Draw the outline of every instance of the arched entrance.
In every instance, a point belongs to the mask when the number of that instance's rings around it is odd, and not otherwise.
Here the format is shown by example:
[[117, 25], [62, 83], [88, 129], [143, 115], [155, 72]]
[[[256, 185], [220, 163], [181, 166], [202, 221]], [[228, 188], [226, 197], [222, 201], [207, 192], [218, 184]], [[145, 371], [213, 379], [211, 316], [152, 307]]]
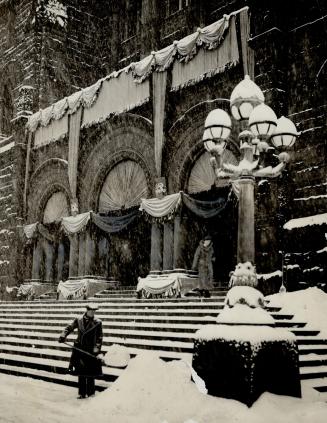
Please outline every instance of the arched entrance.
[[[183, 230], [187, 233], [185, 237], [187, 248], [183, 248], [184, 252], [184, 259], [187, 269], [192, 266], [194, 254], [199, 243], [206, 235], [211, 235], [215, 253], [215, 261], [213, 262], [214, 276], [215, 281], [221, 283], [226, 283], [230, 270], [235, 267], [236, 257], [237, 225], [237, 208], [231, 192], [231, 187], [229, 181], [225, 179], [216, 180], [214, 172], [210, 162], [210, 154], [205, 151], [200, 154], [194, 163], [190, 164], [189, 169], [188, 176], [184, 184], [184, 190], [194, 198], [194, 199], [207, 202], [214, 202], [221, 198], [229, 198], [225, 207], [220, 213], [213, 217], [209, 218], [203, 218], [186, 209], [183, 209]], [[237, 164], [237, 159], [232, 151], [226, 149], [222, 156], [222, 161], [226, 163]]]
[[[123, 285], [136, 285], [138, 275], [144, 276], [148, 273], [149, 263], [150, 239], [150, 229], [149, 224], [142, 219], [137, 218], [129, 226], [119, 232], [105, 233], [102, 231], [98, 233], [99, 263], [106, 277], [112, 277]], [[146, 175], [141, 165], [134, 160], [126, 159], [118, 163], [110, 170], [105, 179], [99, 195], [98, 206], [98, 212], [105, 216], [110, 216], [118, 219], [123, 216], [127, 216], [135, 211], [139, 206], [141, 198], [147, 198], [149, 194], [149, 190]]]
[[[65, 193], [61, 191], [56, 191], [50, 195], [45, 204], [42, 215], [42, 221], [37, 224], [37, 230], [33, 245], [32, 274], [32, 280], [38, 281], [53, 282], [68, 279], [69, 273], [69, 252], [70, 244], [68, 238], [60, 229], [60, 222], [63, 217], [69, 216], [69, 206], [67, 197]], [[31, 266], [27, 263], [27, 268]]]

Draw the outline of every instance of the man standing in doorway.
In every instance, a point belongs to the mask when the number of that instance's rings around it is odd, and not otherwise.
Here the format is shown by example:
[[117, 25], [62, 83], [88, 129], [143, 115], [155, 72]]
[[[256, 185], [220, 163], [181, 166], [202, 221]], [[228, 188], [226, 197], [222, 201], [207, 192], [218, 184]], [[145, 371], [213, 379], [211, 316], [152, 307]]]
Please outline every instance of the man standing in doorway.
[[74, 374], [78, 375], [78, 398], [81, 399], [95, 394], [95, 376], [102, 376], [102, 369], [101, 362], [97, 357], [101, 350], [103, 334], [102, 329], [102, 321], [94, 318], [95, 312], [98, 308], [96, 304], [88, 304], [86, 307], [86, 311], [81, 318], [77, 318], [69, 325], [63, 331], [59, 338], [59, 342], [61, 343], [65, 342], [67, 336], [76, 329], [78, 330], [77, 337], [72, 352], [69, 368]]

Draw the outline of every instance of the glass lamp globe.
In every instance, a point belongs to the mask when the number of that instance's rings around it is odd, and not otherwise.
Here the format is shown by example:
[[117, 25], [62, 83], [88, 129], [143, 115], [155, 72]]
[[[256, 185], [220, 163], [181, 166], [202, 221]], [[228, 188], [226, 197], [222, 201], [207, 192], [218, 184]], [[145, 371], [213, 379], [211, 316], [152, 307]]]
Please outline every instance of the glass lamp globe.
[[248, 119], [253, 109], [258, 105], [264, 102], [264, 97], [263, 93], [259, 87], [250, 79], [249, 75], [245, 75], [244, 79], [235, 87], [231, 94], [230, 101], [231, 112], [233, 116], [236, 120], [243, 120]]
[[265, 136], [269, 137], [273, 134], [277, 125], [277, 117], [274, 111], [270, 107], [263, 103], [254, 108], [249, 118], [249, 126], [252, 132], [256, 136]]
[[205, 128], [202, 140], [203, 140], [205, 147], [208, 151], [212, 150], [215, 146], [217, 142], [220, 144], [225, 143], [230, 134], [232, 125], [230, 116], [222, 109], [213, 109], [208, 115], [205, 121]]
[[274, 132], [271, 137], [271, 141], [274, 147], [278, 149], [279, 148], [288, 148], [292, 147], [295, 142], [297, 137], [299, 134], [294, 123], [289, 119], [283, 116], [277, 120], [277, 126]]

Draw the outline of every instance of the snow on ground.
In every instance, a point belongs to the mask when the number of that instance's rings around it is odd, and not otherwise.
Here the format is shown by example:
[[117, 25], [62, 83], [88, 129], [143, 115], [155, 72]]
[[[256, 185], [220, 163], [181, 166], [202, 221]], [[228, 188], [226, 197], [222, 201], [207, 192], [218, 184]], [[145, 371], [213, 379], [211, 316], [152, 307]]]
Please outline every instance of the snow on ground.
[[278, 307], [282, 307], [282, 312], [294, 314], [294, 320], [299, 321], [307, 322], [307, 328], [319, 329], [321, 331], [320, 336], [326, 338], [327, 338], [327, 294], [315, 286], [304, 290], [274, 294], [265, 298], [269, 301], [269, 305]]
[[131, 360], [127, 368], [111, 388], [101, 393], [97, 393], [95, 397], [82, 400], [76, 400], [76, 389], [25, 378], [0, 374], [0, 423], [85, 423], [91, 421], [97, 423], [191, 423], [240, 423], [308, 423], [325, 423], [327, 416], [327, 404], [320, 402], [311, 402], [299, 399], [264, 393], [250, 410], [243, 404], [236, 401], [223, 399], [201, 394], [194, 383], [190, 381], [190, 369], [181, 361], [166, 363], [161, 360], [152, 351], [140, 355]]
[[[253, 423], [325, 423], [327, 419], [327, 404], [307, 395], [302, 399], [274, 395], [267, 393], [263, 394], [250, 409], [237, 401], [214, 397], [200, 393], [194, 383], [190, 381], [191, 368], [180, 360], [166, 363], [159, 359], [155, 352], [148, 351], [140, 354], [131, 360], [122, 374], [110, 388], [94, 397], [83, 400], [76, 400], [77, 389], [25, 378], [0, 374], [0, 423], [87, 423], [91, 421], [97, 423]], [[327, 295], [317, 288], [309, 288], [302, 291], [278, 294], [268, 297], [271, 305], [283, 307], [283, 312], [295, 313], [295, 319], [309, 322], [310, 326], [320, 329], [327, 334]]]

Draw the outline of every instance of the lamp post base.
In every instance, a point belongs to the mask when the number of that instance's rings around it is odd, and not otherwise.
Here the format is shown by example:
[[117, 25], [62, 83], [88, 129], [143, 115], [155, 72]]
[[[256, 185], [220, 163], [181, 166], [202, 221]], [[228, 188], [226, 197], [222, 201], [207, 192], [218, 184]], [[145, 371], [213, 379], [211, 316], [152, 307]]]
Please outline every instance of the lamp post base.
[[[230, 335], [226, 338], [224, 334], [226, 325], [213, 325], [212, 331], [213, 339], [208, 339], [199, 330], [195, 342], [192, 366], [199, 376], [204, 380], [209, 395], [238, 400], [249, 407], [266, 391], [276, 394], [297, 397], [301, 397], [301, 389], [298, 366], [298, 352], [296, 342], [290, 339], [280, 339], [280, 330], [269, 327], [255, 327], [248, 325], [238, 325], [226, 327]], [[259, 329], [265, 329], [261, 340], [248, 339], [250, 334], [256, 333]]]

